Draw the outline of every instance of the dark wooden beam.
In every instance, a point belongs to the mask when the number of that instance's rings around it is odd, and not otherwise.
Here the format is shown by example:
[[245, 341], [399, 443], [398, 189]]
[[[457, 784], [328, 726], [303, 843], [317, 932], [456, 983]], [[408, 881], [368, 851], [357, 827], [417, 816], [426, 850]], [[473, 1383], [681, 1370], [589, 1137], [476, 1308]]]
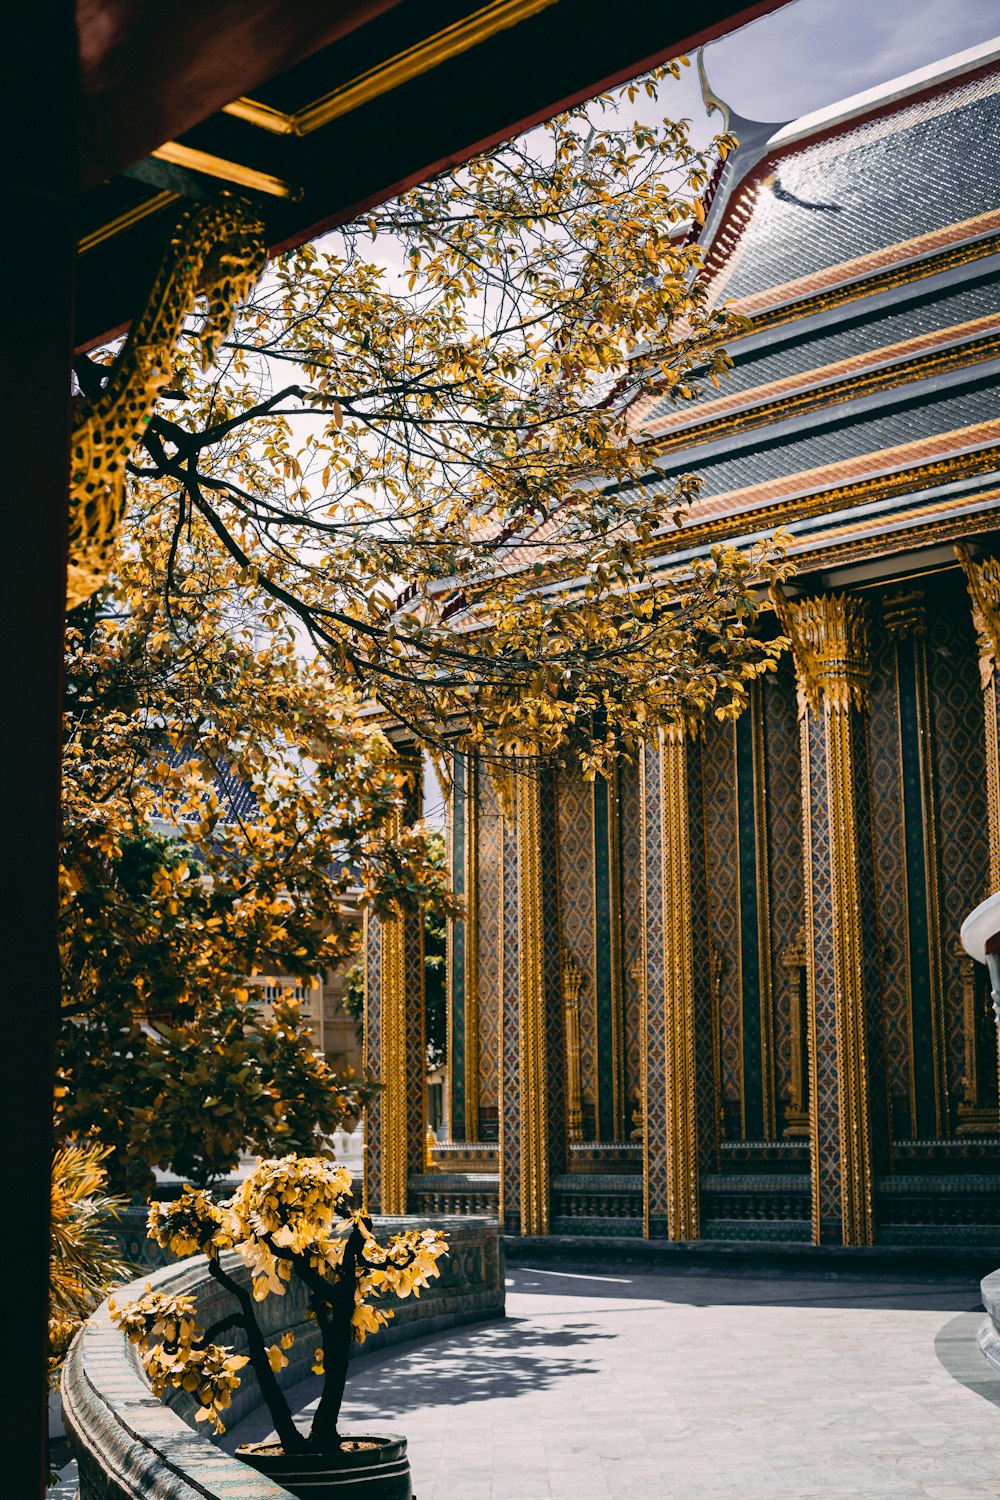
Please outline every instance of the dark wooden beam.
[[184, 132], [216, 110], [397, 5], [401, 0], [209, 0], [77, 0], [76, 9], [80, 41], [82, 126], [80, 140], [81, 180], [85, 189], [140, 159], [161, 143]]
[[[556, 0], [546, 8], [304, 136], [274, 135], [231, 115], [217, 113], [185, 133], [183, 144], [283, 179], [302, 191], [297, 202], [261, 197], [257, 203], [266, 220], [272, 253], [307, 241], [421, 181], [641, 71], [780, 6], [786, 0], [700, 0], [685, 7], [664, 5], [663, 0], [631, 0], [627, 25], [610, 25], [605, 0]], [[179, 206], [170, 209], [105, 242], [81, 258], [76, 344], [85, 349], [123, 330], [141, 303], [155, 270], [168, 228]], [[445, 14], [427, 0], [404, 0], [393, 12], [374, 19], [328, 52], [316, 54], [280, 80], [282, 90], [306, 104], [323, 92], [363, 73], [373, 57], [380, 61], [392, 55], [396, 39], [409, 42], [455, 14], [454, 3]], [[151, 175], [168, 171], [161, 162], [146, 163]], [[223, 184], [206, 178], [203, 187], [214, 192]]]
[[18, 122], [16, 148], [5, 153], [0, 181], [9, 232], [0, 236], [0, 283], [7, 289], [0, 336], [3, 579], [0, 591], [0, 781], [4, 789], [3, 837], [0, 841], [0, 948], [3, 958], [6, 1029], [0, 1053], [0, 1179], [4, 1193], [8, 1267], [3, 1319], [7, 1372], [0, 1412], [0, 1492], [29, 1500], [43, 1494], [46, 1463], [48, 1237], [54, 1043], [58, 1003], [57, 892], [61, 689], [63, 654], [71, 332], [75, 249], [76, 48], [71, 0], [37, 0], [7, 13], [1, 70], [4, 103]]

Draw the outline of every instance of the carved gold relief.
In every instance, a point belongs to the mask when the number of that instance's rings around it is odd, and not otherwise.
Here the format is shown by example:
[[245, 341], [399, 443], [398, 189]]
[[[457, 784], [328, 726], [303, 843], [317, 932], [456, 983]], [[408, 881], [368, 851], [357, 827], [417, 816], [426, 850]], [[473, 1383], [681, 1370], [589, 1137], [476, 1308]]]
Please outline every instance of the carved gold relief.
[[1000, 560], [993, 558], [976, 560], [966, 546], [958, 544], [955, 550], [965, 575], [971, 600], [973, 622], [978, 642], [981, 680], [984, 690], [995, 673], [1000, 651]]
[[1000, 560], [993, 558], [977, 560], [965, 546], [957, 545], [955, 550], [966, 577], [971, 603], [972, 617], [979, 649], [980, 678], [983, 692], [989, 845], [989, 883], [987, 895], [1000, 890], [1000, 726], [998, 722], [997, 663], [1000, 658]]
[[887, 634], [894, 640], [927, 635], [926, 604], [923, 590], [915, 587], [907, 587], [891, 591], [882, 600], [883, 621]]
[[786, 1098], [784, 1138], [793, 1139], [809, 1136], [809, 1082], [806, 965], [806, 934], [803, 926], [794, 942], [787, 945], [781, 956], [781, 964], [786, 972], [790, 1006], [790, 1081]]
[[579, 1002], [584, 975], [571, 955], [565, 954], [562, 963], [562, 994], [564, 1018], [566, 1058], [566, 1114], [567, 1138], [571, 1143], [583, 1140], [583, 1119], [581, 1078]]
[[92, 399], [80, 396], [75, 405], [71, 450], [67, 608], [82, 604], [108, 580], [127, 503], [125, 476], [126, 462], [140, 440], [158, 394], [174, 376], [172, 356], [187, 317], [195, 310], [199, 295], [208, 300], [207, 314], [198, 334], [203, 366], [207, 369], [227, 334], [237, 307], [249, 294], [267, 264], [263, 225], [251, 209], [236, 198], [224, 194], [217, 199], [196, 204], [185, 211], [171, 237], [145, 307], [135, 323], [99, 394]]

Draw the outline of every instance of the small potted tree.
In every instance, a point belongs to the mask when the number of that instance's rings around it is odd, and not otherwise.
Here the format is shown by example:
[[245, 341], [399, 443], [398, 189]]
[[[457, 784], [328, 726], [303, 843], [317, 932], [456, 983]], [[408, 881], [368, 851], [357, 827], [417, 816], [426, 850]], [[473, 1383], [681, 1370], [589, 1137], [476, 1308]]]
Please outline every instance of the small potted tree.
[[[418, 1294], [439, 1271], [437, 1261], [448, 1251], [445, 1236], [432, 1228], [407, 1230], [379, 1244], [367, 1215], [350, 1207], [351, 1177], [347, 1169], [322, 1158], [290, 1156], [261, 1162], [228, 1201], [217, 1205], [201, 1190], [188, 1188], [177, 1201], [150, 1204], [149, 1237], [178, 1257], [204, 1252], [211, 1275], [232, 1298], [233, 1310], [208, 1328], [200, 1326], [193, 1297], [151, 1291], [128, 1305], [109, 1304], [113, 1321], [139, 1349], [143, 1367], [157, 1396], [172, 1387], [189, 1391], [198, 1403], [197, 1418], [223, 1431], [222, 1415], [240, 1382], [240, 1371], [249, 1361], [274, 1424], [278, 1441], [239, 1448], [238, 1456], [295, 1494], [312, 1497], [349, 1495], [355, 1500], [409, 1500], [411, 1491], [405, 1439], [394, 1435], [344, 1434], [339, 1423], [351, 1345], [383, 1326], [394, 1316], [385, 1299]], [[326, 1378], [309, 1434], [297, 1427], [277, 1378], [297, 1335], [291, 1331], [269, 1345], [254, 1309], [270, 1296], [283, 1296], [294, 1277], [304, 1290], [318, 1338], [312, 1368]], [[234, 1250], [251, 1274], [249, 1287], [221, 1264], [221, 1253]], [[243, 1329], [246, 1354], [217, 1341], [232, 1329]]]

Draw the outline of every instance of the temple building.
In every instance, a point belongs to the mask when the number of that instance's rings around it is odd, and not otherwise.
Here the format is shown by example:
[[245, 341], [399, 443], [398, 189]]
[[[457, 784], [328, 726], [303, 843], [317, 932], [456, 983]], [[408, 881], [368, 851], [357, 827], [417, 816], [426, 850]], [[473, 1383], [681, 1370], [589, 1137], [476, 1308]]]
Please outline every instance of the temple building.
[[454, 884], [468, 904], [450, 939], [448, 1138], [426, 1149], [420, 920], [403, 915], [367, 927], [367, 1060], [386, 1086], [368, 1121], [367, 1194], [373, 1209], [499, 1212], [509, 1233], [645, 1236], [650, 1239], [907, 1245], [986, 1244], [1000, 1240], [998, 1042], [984, 974], [959, 948], [961, 919], [1000, 883], [1000, 531], [1000, 235], [996, 159], [1000, 128], [1000, 49], [983, 47], [787, 125], [728, 120], [741, 145], [716, 175], [701, 236], [713, 292], [752, 320], [720, 390], [682, 408], [650, 396], [634, 414], [667, 494], [677, 473], [697, 472], [703, 491], [660, 564], [678, 570], [719, 541], [743, 543], [786, 527], [795, 571], [763, 626], [792, 642], [738, 720], [667, 732], [593, 783], [563, 772], [501, 779], [467, 758], [456, 759], [448, 817]]

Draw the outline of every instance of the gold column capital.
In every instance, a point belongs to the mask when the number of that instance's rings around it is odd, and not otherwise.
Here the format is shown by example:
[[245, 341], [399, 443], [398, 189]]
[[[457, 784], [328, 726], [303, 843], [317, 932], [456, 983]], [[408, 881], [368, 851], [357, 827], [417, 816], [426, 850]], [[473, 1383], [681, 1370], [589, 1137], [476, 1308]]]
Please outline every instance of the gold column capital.
[[867, 640], [867, 611], [864, 601], [850, 594], [823, 594], [790, 601], [776, 585], [771, 591], [771, 599], [783, 631], [790, 640], [798, 686], [800, 710], [806, 707], [817, 714], [826, 709], [842, 712], [851, 708], [862, 709], [868, 704], [869, 660]]
[[975, 559], [966, 545], [956, 544], [955, 551], [966, 578], [971, 601], [972, 616], [978, 644], [981, 682], [984, 689], [988, 687], [995, 673], [1000, 655], [1000, 558]]

